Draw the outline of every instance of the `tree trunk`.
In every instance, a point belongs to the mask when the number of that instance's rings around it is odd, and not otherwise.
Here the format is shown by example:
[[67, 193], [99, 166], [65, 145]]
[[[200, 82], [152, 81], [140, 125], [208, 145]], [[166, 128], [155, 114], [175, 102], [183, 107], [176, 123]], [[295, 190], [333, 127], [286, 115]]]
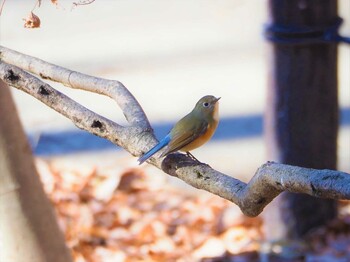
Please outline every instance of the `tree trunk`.
[[67, 262], [72, 261], [70, 253], [65, 244], [63, 235], [58, 226], [53, 210], [49, 201], [46, 196], [41, 183], [35, 169], [30, 148], [17, 114], [15, 106], [8, 87], [0, 80], [0, 113], [1, 117], [0, 126], [0, 261], [23, 262], [45, 262], [49, 261], [56, 262]]
[[[287, 43], [273, 43], [270, 78], [268, 93], [268, 106], [266, 118], [266, 132], [268, 144], [269, 158], [282, 163], [318, 169], [336, 169], [336, 160], [338, 121], [337, 79], [337, 43]], [[300, 239], [311, 229], [321, 226], [336, 216], [337, 212], [337, 201], [317, 199], [306, 195], [284, 193], [266, 211], [266, 232], [270, 240], [293, 239]], [[303, 27], [308, 26], [321, 27], [333, 24], [337, 19], [337, 0], [269, 0], [271, 22], [282, 26]], [[298, 37], [297, 33], [292, 37]]]

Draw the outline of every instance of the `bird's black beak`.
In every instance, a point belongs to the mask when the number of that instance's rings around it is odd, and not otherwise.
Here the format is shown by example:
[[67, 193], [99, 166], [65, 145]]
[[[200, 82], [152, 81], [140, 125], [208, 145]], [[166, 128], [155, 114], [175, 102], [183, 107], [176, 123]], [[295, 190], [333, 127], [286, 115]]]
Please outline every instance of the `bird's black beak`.
[[215, 103], [219, 101], [221, 98], [222, 97], [220, 97], [216, 99]]

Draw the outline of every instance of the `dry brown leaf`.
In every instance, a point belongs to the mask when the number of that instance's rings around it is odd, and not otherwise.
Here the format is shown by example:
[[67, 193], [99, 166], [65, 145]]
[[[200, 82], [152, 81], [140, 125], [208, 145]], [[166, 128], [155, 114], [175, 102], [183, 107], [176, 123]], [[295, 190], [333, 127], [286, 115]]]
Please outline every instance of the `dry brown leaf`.
[[115, 175], [112, 175], [104, 179], [94, 187], [93, 191], [93, 195], [95, 198], [95, 199], [103, 201], [109, 201], [112, 197], [114, 195], [115, 191], [118, 186], [120, 181], [120, 177]]
[[145, 189], [147, 188], [147, 183], [145, 183], [145, 174], [142, 169], [133, 168], [133, 169], [128, 170], [121, 175], [121, 178], [118, 187], [119, 190], [126, 191], [132, 191], [136, 190]]
[[26, 28], [39, 28], [40, 26], [41, 21], [40, 21], [39, 17], [32, 12], [31, 11], [27, 17], [27, 18], [22, 19], [25, 21], [24, 26]]
[[244, 251], [251, 251], [255, 249], [256, 247], [253, 240], [249, 235], [247, 228], [240, 226], [241, 227], [237, 227], [231, 228], [224, 233], [222, 237], [225, 245], [226, 246], [226, 250], [232, 254], [236, 254], [240, 253]]
[[124, 225], [125, 226], [129, 225], [135, 221], [140, 217], [140, 213], [136, 210], [128, 206], [124, 205], [120, 205], [117, 211], [116, 216], [116, 220], [120, 225]]
[[221, 239], [220, 239], [216, 237], [209, 237], [204, 243], [193, 252], [193, 257], [197, 260], [204, 258], [220, 257], [224, 255], [226, 251], [225, 247]]
[[125, 253], [120, 250], [115, 250], [102, 247], [97, 247], [94, 251], [93, 256], [91, 256], [95, 259], [92, 261], [101, 262], [122, 262], [126, 261], [126, 257]]

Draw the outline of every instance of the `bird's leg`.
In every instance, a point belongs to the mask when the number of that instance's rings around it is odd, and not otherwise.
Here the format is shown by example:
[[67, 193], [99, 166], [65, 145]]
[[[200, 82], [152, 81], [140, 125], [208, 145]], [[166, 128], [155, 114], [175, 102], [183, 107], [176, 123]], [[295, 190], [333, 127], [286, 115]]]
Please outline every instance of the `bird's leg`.
[[210, 165], [200, 162], [195, 156], [194, 158], [194, 154], [193, 156], [188, 150], [186, 153], [186, 155], [195, 161], [200, 164], [203, 164], [209, 167], [210, 167]]
[[194, 160], [199, 163], [201, 163], [198, 159], [193, 156], [195, 155], [192, 155], [188, 150], [186, 153], [188, 157], [192, 158]]

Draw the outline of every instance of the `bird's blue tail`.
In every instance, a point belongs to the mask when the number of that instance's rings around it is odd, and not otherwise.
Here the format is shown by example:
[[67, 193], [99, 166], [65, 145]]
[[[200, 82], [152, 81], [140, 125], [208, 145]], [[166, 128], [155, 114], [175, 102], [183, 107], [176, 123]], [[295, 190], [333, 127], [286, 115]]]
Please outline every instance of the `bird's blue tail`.
[[169, 144], [170, 140], [171, 140], [170, 135], [169, 133], [167, 136], [162, 139], [159, 143], [147, 152], [138, 159], [139, 165], [140, 165], [157, 152], [164, 147]]

